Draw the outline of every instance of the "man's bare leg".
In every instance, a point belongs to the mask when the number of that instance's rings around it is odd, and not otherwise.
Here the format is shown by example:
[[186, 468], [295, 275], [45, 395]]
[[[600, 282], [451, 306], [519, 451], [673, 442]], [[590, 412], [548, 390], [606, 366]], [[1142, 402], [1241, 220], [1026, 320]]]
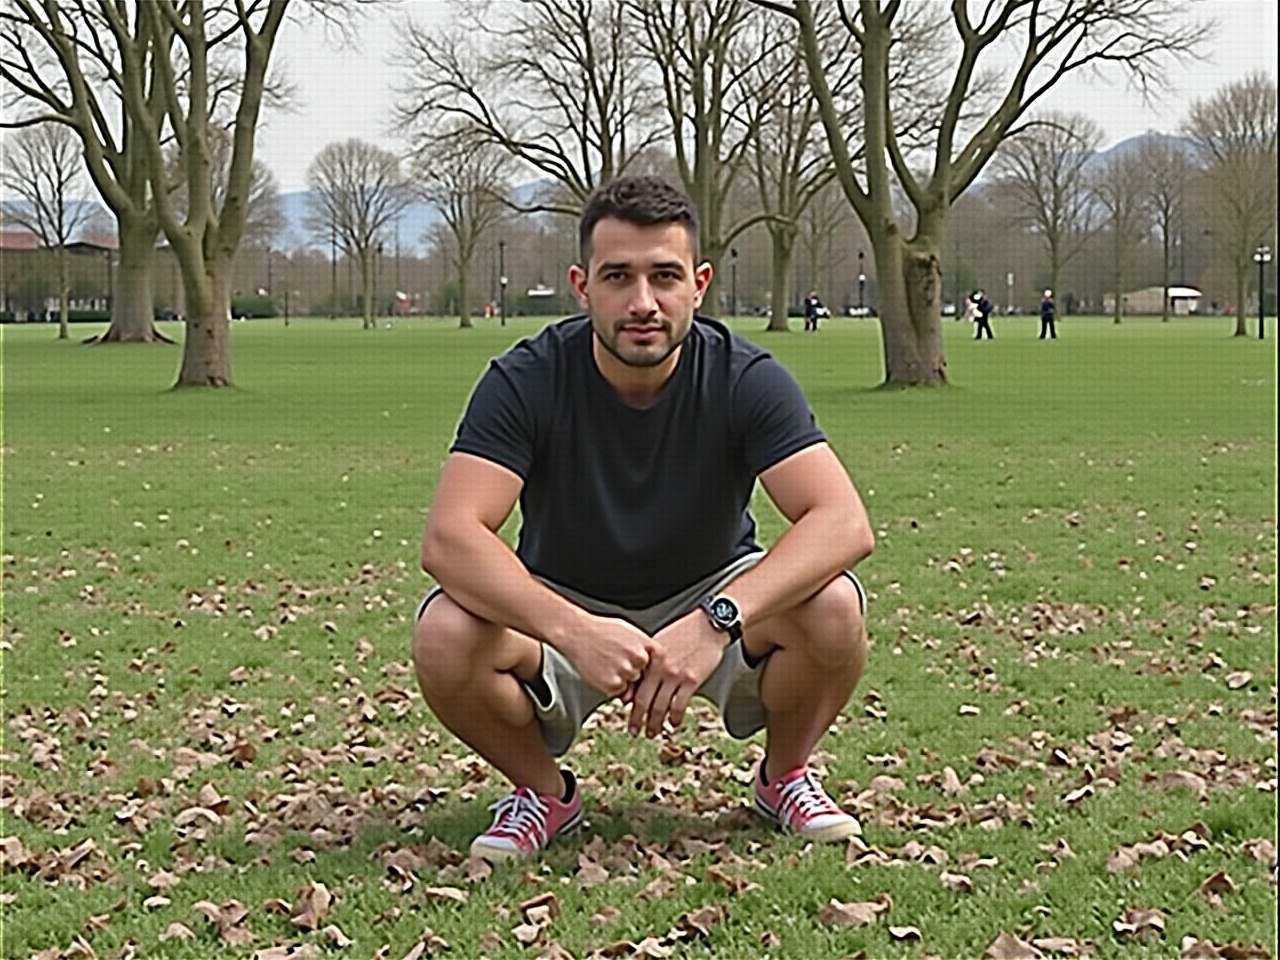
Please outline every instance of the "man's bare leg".
[[797, 608], [760, 625], [757, 631], [747, 631], [747, 652], [758, 657], [773, 648], [761, 680], [761, 698], [768, 714], [765, 777], [770, 783], [790, 771], [806, 765], [812, 753], [851, 696], [863, 672], [867, 655], [867, 633], [857, 590], [846, 577], [839, 577]]
[[538, 641], [477, 618], [443, 593], [432, 599], [415, 627], [413, 649], [416, 676], [425, 701], [442, 724], [518, 787], [529, 787], [538, 794], [560, 797], [566, 789], [558, 765], [543, 741], [530, 698], [518, 681], [535, 679], [541, 666], [541, 647]]

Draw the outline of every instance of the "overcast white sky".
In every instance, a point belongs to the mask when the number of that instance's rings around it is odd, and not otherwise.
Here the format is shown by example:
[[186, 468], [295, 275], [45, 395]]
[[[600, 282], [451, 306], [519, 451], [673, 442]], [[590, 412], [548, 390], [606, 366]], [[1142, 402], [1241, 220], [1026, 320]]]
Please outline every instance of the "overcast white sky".
[[[353, 137], [368, 140], [400, 153], [404, 145], [387, 134], [394, 86], [401, 78], [394, 64], [397, 40], [394, 15], [381, 11], [366, 18], [360, 28], [359, 49], [340, 49], [317, 27], [287, 24], [278, 45], [279, 59], [297, 90], [299, 102], [292, 113], [271, 113], [258, 138], [258, 155], [274, 172], [284, 193], [305, 189], [305, 171], [315, 156], [328, 143]], [[1119, 79], [1108, 83], [1073, 78], [1051, 94], [1046, 106], [1088, 113], [1099, 123], [1105, 134], [1104, 147], [1149, 130], [1175, 132], [1192, 101], [1212, 95], [1218, 88], [1257, 69], [1277, 75], [1277, 0], [1199, 0], [1202, 16], [1219, 20], [1219, 30], [1209, 60], [1180, 69], [1172, 79], [1176, 88], [1164, 102], [1150, 108]], [[447, 16], [448, 6], [440, 0], [405, 0], [393, 9], [423, 22]]]

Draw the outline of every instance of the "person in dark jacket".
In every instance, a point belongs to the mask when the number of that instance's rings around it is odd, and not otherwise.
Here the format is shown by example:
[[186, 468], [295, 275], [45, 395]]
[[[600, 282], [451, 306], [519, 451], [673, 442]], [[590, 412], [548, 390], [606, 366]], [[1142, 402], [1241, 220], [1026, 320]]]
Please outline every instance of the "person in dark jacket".
[[990, 324], [990, 316], [994, 308], [992, 304], [983, 291], [979, 290], [972, 295], [972, 300], [976, 307], [975, 323], [977, 324], [975, 339], [983, 339], [984, 332], [988, 339], [995, 339]]
[[1055, 322], [1056, 318], [1056, 306], [1053, 299], [1051, 290], [1045, 290], [1040, 306], [1040, 319], [1041, 323], [1039, 337], [1041, 339], [1050, 338], [1057, 339]]
[[804, 299], [804, 331], [809, 332], [817, 332], [821, 318], [829, 316], [829, 312], [815, 291], [811, 291]]

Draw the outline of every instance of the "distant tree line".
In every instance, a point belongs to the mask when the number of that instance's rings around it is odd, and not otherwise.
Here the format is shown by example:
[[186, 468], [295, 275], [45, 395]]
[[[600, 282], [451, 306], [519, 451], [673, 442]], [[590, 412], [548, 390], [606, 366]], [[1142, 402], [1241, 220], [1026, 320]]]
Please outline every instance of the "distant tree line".
[[[347, 272], [345, 307], [358, 303], [367, 328], [388, 304], [388, 261], [444, 292], [462, 327], [496, 295], [505, 305], [514, 274], [549, 286], [574, 251], [573, 219], [596, 184], [624, 172], [658, 172], [682, 184], [700, 207], [700, 253], [718, 268], [707, 308], [716, 313], [763, 306], [771, 329], [783, 329], [801, 287], [825, 287], [829, 299], [874, 303], [883, 333], [885, 382], [899, 385], [946, 382], [941, 317], [967, 289], [1018, 277], [1020, 300], [1034, 287], [1073, 288], [1078, 302], [1096, 305], [1112, 290], [1118, 322], [1124, 290], [1133, 282], [1188, 280], [1186, 265], [1227, 271], [1237, 313], [1244, 305], [1253, 248], [1275, 240], [1275, 78], [1248, 76], [1190, 109], [1176, 138], [1149, 138], [1140, 151], [1096, 161], [1101, 132], [1085, 117], [1040, 110], [1044, 95], [1071, 72], [1102, 67], [1156, 92], [1168, 67], [1199, 52], [1212, 27], [1195, 25], [1184, 0], [1117, 0], [1106, 5], [904, 4], [888, 0], [825, 3], [734, 0], [534, 0], [516, 5], [454, 3], [444, 26], [405, 19], [395, 122], [406, 146], [403, 158], [358, 140], [329, 144], [309, 169], [308, 237], [283, 238], [274, 178], [252, 158], [260, 110], [289, 93], [266, 69], [286, 12], [343, 20], [353, 3], [296, 0], [233, 9], [189, 3], [47, 5], [15, 0], [0, 11], [0, 74], [8, 83], [9, 126], [59, 125], [75, 132], [85, 170], [117, 223], [119, 278], [108, 340], [152, 339], [158, 237], [180, 276], [188, 330], [179, 384], [230, 383], [227, 308], [249, 260], [288, 271], [290, 293], [328, 251], [329, 310], [338, 309], [338, 270]], [[433, 206], [439, 217], [424, 260], [401, 257], [399, 229], [406, 206], [414, 200]]]

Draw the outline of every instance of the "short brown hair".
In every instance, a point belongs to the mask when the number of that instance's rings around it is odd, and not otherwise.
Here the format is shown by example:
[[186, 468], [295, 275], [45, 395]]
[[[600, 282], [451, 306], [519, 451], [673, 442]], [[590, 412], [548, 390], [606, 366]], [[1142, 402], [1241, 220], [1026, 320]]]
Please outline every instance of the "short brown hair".
[[689, 234], [695, 262], [698, 257], [699, 222], [696, 207], [686, 194], [658, 177], [650, 176], [635, 176], [618, 178], [600, 185], [587, 200], [580, 219], [579, 232], [579, 253], [583, 267], [589, 259], [592, 235], [595, 227], [602, 219], [613, 218], [639, 226], [650, 226], [672, 223], [683, 225]]

